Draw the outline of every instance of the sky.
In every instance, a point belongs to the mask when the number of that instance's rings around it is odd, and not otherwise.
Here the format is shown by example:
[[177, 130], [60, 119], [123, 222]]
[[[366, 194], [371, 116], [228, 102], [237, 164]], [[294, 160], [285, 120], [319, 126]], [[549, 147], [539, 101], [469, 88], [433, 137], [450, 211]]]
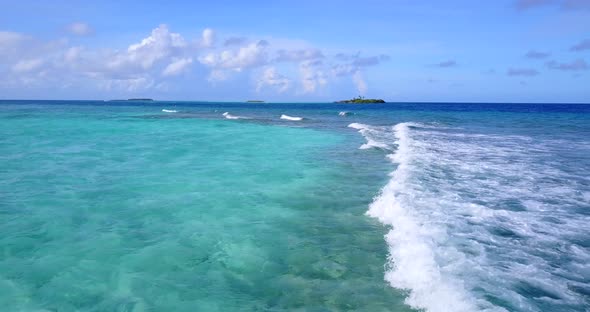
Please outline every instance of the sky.
[[226, 101], [261, 100], [283, 102], [327, 102], [361, 96], [395, 102], [495, 102], [590, 103], [590, 0], [510, 0], [476, 1], [469, 0], [297, 1], [82, 1], [0, 1], [0, 99], [90, 99], [101, 100], [142, 97], [164, 100]]

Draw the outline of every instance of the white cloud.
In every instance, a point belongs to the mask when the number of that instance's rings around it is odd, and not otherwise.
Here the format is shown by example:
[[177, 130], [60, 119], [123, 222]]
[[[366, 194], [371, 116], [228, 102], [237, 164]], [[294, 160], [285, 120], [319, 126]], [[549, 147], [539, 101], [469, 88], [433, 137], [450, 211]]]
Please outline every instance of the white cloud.
[[180, 74], [188, 69], [188, 67], [192, 64], [193, 60], [192, 58], [181, 58], [175, 60], [166, 67], [162, 73], [163, 76], [174, 76]]
[[367, 84], [363, 77], [361, 72], [359, 71], [357, 71], [352, 75], [353, 81], [360, 95], [364, 95], [367, 92], [368, 88]]
[[203, 30], [202, 35], [202, 40], [201, 42], [203, 47], [207, 47], [208, 48], [213, 47], [213, 46], [215, 42], [215, 33], [213, 29], [207, 28]]
[[266, 48], [268, 44], [264, 41], [257, 42], [248, 44], [237, 49], [228, 50], [224, 50], [220, 52], [211, 52], [198, 58], [200, 63], [211, 68], [216, 77], [210, 76], [210, 80], [222, 80], [218, 78], [228, 79], [228, 72], [223, 75], [219, 75], [220, 70], [226, 70], [239, 72], [245, 69], [263, 66], [268, 63], [268, 54]]
[[245, 46], [240, 47], [238, 50], [226, 50], [216, 53], [213, 52], [199, 58], [199, 62], [209, 67], [231, 69], [238, 71], [240, 71], [245, 68], [254, 67], [265, 65], [268, 61], [268, 56], [265, 45], [260, 42], [256, 43], [251, 43]]
[[160, 25], [151, 31], [150, 35], [136, 43], [129, 45], [127, 49], [121, 51], [115, 50], [89, 50], [82, 47], [72, 47], [65, 52], [63, 58], [66, 65], [77, 74], [96, 81], [103, 81], [102, 87], [108, 89], [132, 89], [136, 90], [143, 86], [153, 87], [157, 82], [149, 83], [144, 82], [153, 80], [158, 76], [166, 77], [178, 74], [190, 65], [188, 54], [192, 52], [192, 48], [181, 35], [170, 31], [166, 25]]
[[125, 62], [138, 63], [145, 69], [152, 67], [154, 63], [173, 54], [181, 49], [186, 47], [187, 43], [181, 35], [177, 33], [171, 33], [166, 25], [163, 24], [153, 30], [150, 36], [144, 39], [139, 43], [128, 46], [127, 52], [118, 60], [110, 64], [120, 64]]
[[76, 22], [67, 26], [66, 30], [72, 34], [80, 36], [84, 36], [93, 34], [94, 32], [93, 28], [86, 23], [80, 22]]
[[262, 76], [258, 80], [256, 89], [258, 93], [265, 87], [271, 87], [275, 89], [280, 93], [282, 93], [288, 90], [291, 84], [291, 80], [277, 72], [276, 68], [272, 67], [268, 67], [263, 71]]
[[[143, 91], [148, 89], [163, 92], [168, 89], [169, 78], [183, 74], [198, 66], [209, 69], [208, 80], [212, 83], [229, 80], [238, 72], [253, 74], [254, 88], [258, 91], [269, 89], [280, 93], [291, 91], [299, 95], [318, 93], [335, 77], [350, 77], [361, 94], [367, 92], [367, 84], [362, 75], [365, 68], [375, 65], [387, 59], [384, 55], [362, 57], [358, 54], [346, 54], [342, 57], [325, 56], [320, 49], [310, 46], [307, 42], [277, 38], [265, 40], [252, 40], [242, 37], [228, 37], [216, 38], [216, 32], [208, 27], [196, 38], [187, 41], [181, 34], [173, 32], [165, 25], [159, 25], [143, 38], [119, 50], [106, 48], [97, 49], [81, 46], [71, 46], [67, 40], [43, 41], [15, 32], [0, 31], [0, 80], [5, 80], [11, 74], [16, 77], [14, 85], [19, 83], [46, 87], [58, 87], [69, 86], [73, 88], [81, 86], [106, 90]], [[91, 28], [85, 23], [73, 23], [68, 30], [79, 35], [88, 34]]]
[[[188, 70], [193, 61], [190, 55], [198, 52], [198, 46], [189, 44], [181, 35], [170, 31], [166, 25], [160, 25], [151, 31], [148, 36], [122, 50], [98, 49], [90, 49], [80, 46], [68, 46], [66, 41], [62, 40], [42, 42], [18, 33], [10, 32], [0, 32], [0, 77], [9, 72], [2, 72], [2, 66], [18, 76], [15, 83], [43, 85], [47, 87], [68, 85], [75, 86], [89, 85], [99, 89], [133, 91], [154, 88], [163, 83], [165, 78], [180, 74]], [[81, 35], [83, 26], [71, 27]]]
[[328, 83], [327, 78], [323, 71], [316, 66], [321, 65], [321, 62], [313, 61], [305, 61], [299, 64], [299, 69], [301, 76], [301, 81], [304, 93], [311, 93], [315, 92], [318, 87], [324, 86]]
[[22, 60], [18, 62], [12, 66], [12, 70], [17, 73], [22, 73], [31, 72], [36, 70], [40, 68], [43, 64], [43, 60], [39, 59], [29, 59], [27, 60]]

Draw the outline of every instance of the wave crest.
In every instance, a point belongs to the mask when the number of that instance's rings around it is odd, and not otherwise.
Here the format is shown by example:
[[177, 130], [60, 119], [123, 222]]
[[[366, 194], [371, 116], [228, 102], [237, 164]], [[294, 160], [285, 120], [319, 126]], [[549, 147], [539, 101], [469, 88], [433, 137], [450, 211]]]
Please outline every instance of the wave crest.
[[228, 112], [225, 112], [221, 115], [223, 116], [227, 119], [233, 120], [242, 119], [250, 119], [247, 117], [232, 115]]
[[280, 119], [292, 121], [300, 121], [304, 119], [302, 117], [290, 116], [283, 114], [280, 117]]
[[[412, 212], [409, 200], [415, 195], [412, 189], [408, 187], [412, 166], [412, 153], [411, 138], [409, 132], [411, 127], [419, 127], [414, 123], [399, 123], [386, 132], [394, 138], [394, 143], [397, 147], [396, 151], [388, 156], [397, 166], [396, 170], [392, 172], [390, 180], [370, 206], [367, 214], [392, 227], [385, 237], [389, 247], [389, 256], [388, 269], [384, 278], [395, 288], [411, 290], [405, 302], [414, 308], [423, 309], [431, 312], [446, 311], [466, 312], [477, 310], [470, 295], [463, 286], [461, 281], [441, 271], [436, 252], [437, 238], [444, 230], [432, 225], [425, 226]], [[374, 137], [377, 130], [373, 127], [360, 124], [352, 124], [348, 126], [366, 132], [362, 135]], [[377, 142], [377, 145], [390, 146], [385, 143]], [[369, 138], [367, 144], [376, 145]]]

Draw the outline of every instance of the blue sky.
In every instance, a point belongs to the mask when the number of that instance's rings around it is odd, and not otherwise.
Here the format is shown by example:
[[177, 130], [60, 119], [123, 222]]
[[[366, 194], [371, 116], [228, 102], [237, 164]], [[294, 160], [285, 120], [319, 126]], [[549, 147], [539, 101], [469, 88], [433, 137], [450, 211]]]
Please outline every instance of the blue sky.
[[24, 1], [0, 1], [0, 98], [21, 99], [101, 99], [147, 97], [163, 100], [202, 100], [241, 101], [249, 99], [263, 99], [269, 101], [331, 101], [361, 95], [394, 101], [533, 102], [590, 102], [590, 0], [409, 1], [403, 0], [349, 2], [341, 1], [157, 1]]

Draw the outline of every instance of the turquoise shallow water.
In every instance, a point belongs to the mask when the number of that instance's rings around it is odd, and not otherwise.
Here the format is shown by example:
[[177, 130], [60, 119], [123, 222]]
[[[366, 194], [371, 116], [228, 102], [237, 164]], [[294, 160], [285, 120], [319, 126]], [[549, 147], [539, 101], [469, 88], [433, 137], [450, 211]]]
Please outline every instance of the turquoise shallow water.
[[[590, 238], [586, 229], [590, 221], [590, 109], [581, 106], [426, 104], [363, 107], [322, 104], [149, 103], [130, 106], [96, 102], [18, 102], [0, 101], [0, 305], [11, 311], [412, 311], [417, 308], [432, 311], [586, 311], [590, 305]], [[300, 122], [280, 119], [281, 114], [304, 117]], [[224, 111], [239, 119], [228, 119]]]
[[0, 302], [14, 311], [42, 309], [60, 311], [192, 311], [197, 307], [204, 311], [317, 309], [354, 309], [385, 310], [400, 304], [400, 295], [383, 285], [383, 256], [386, 252], [382, 240], [383, 228], [362, 215], [379, 181], [355, 190], [344, 181], [367, 178], [361, 174], [350, 177], [350, 164], [334, 162], [328, 155], [347, 138], [340, 135], [313, 130], [206, 119], [155, 119], [133, 109], [104, 112], [100, 109], [68, 107], [46, 109], [42, 107], [29, 112], [7, 111], [2, 117], [1, 166], [2, 180]]

